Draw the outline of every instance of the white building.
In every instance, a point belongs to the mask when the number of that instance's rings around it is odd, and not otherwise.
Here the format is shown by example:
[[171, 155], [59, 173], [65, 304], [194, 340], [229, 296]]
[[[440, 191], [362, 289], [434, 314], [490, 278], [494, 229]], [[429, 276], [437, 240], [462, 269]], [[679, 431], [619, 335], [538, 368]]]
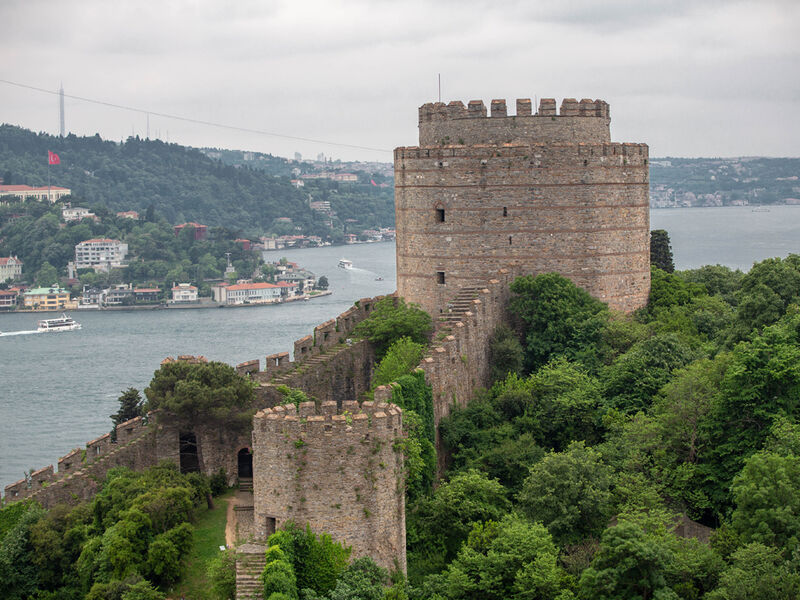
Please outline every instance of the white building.
[[79, 269], [84, 268], [95, 268], [101, 270], [106, 270], [111, 267], [121, 267], [128, 251], [128, 245], [117, 240], [104, 238], [102, 239], [92, 239], [81, 242], [75, 246], [75, 267]]
[[10, 280], [21, 277], [23, 261], [14, 256], [12, 257], [0, 257], [0, 282], [4, 282]]
[[40, 200], [48, 200], [53, 203], [63, 197], [72, 194], [70, 189], [57, 186], [43, 187], [33, 187], [26, 185], [0, 185], [0, 197], [6, 196], [15, 197], [24, 201], [29, 199]]
[[198, 298], [198, 288], [188, 283], [180, 283], [172, 287], [172, 303], [197, 302]]
[[228, 286], [225, 290], [225, 304], [250, 304], [278, 302], [281, 300], [282, 290], [281, 286], [268, 283], [245, 283]]
[[85, 218], [90, 218], [97, 220], [97, 216], [86, 208], [80, 207], [63, 206], [62, 209], [62, 217], [65, 222], [79, 221]]

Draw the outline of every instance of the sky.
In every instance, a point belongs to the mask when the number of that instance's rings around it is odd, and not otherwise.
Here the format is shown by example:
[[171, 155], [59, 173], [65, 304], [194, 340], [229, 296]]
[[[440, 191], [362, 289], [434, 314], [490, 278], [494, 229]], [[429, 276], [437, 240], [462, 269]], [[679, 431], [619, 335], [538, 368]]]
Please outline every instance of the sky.
[[[796, 0], [544, 0], [293, 0], [135, 0], [1, 0], [0, 5], [0, 121], [54, 134], [59, 132], [58, 97], [19, 85], [55, 91], [63, 84], [65, 94], [148, 111], [150, 137], [193, 146], [244, 149], [291, 157], [298, 151], [308, 159], [322, 153], [335, 159], [392, 161], [392, 148], [417, 145], [417, 108], [437, 99], [440, 73], [442, 101], [505, 98], [511, 111], [516, 98], [599, 98], [611, 103], [613, 141], [649, 143], [651, 156], [800, 156], [800, 2]], [[147, 135], [147, 114], [65, 98], [66, 131], [116, 140]], [[259, 132], [244, 131], [172, 119], [157, 113]]]

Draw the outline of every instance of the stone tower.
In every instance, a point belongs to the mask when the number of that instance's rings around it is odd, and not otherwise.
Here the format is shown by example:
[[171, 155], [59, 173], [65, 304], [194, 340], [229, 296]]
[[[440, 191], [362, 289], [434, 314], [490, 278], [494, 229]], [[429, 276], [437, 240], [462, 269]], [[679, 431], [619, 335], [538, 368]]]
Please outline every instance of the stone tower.
[[327, 401], [316, 408], [314, 402], [303, 402], [296, 409], [293, 404], [260, 410], [254, 417], [253, 433], [254, 515], [256, 537], [263, 540], [289, 520], [301, 526], [308, 523], [314, 532], [328, 532], [334, 540], [353, 547], [353, 557], [370, 556], [380, 565], [388, 569], [406, 569], [404, 460], [399, 441], [402, 437], [402, 411], [393, 404], [365, 401], [360, 405], [354, 401], [344, 401], [340, 410], [335, 401]]
[[649, 291], [649, 174], [647, 144], [611, 143], [609, 106], [605, 101], [564, 99], [558, 112], [554, 99], [542, 99], [535, 115], [529, 99], [516, 101], [516, 116], [508, 115], [505, 100], [491, 100], [491, 117], [482, 101], [424, 104], [419, 110], [419, 146], [395, 149], [395, 179], [398, 294], [437, 316], [460, 289], [480, 283], [500, 268], [509, 268], [515, 275], [559, 272], [616, 310], [631, 311], [646, 304]]

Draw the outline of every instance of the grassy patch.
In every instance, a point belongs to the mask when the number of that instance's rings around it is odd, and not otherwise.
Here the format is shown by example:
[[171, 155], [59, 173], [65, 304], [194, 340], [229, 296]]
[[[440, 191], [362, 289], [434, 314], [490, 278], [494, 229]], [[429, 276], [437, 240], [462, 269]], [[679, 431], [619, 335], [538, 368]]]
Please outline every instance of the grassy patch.
[[194, 524], [195, 528], [192, 548], [188, 554], [186, 569], [180, 581], [168, 590], [168, 598], [190, 598], [194, 600], [214, 600], [206, 576], [206, 570], [208, 561], [220, 552], [219, 547], [225, 545], [225, 533], [227, 509], [227, 500], [233, 497], [235, 490], [230, 490], [224, 494], [214, 499], [215, 508], [211, 510], [206, 509], [200, 512]]

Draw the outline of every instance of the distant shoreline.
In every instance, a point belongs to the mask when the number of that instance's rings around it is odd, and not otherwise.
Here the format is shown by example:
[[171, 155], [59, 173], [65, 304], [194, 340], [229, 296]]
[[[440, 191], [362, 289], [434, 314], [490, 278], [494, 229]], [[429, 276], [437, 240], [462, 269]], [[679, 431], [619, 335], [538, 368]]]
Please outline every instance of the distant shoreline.
[[139, 311], [151, 311], [172, 310], [229, 308], [247, 308], [282, 305], [293, 302], [308, 300], [331, 295], [333, 291], [327, 290], [313, 295], [296, 297], [282, 302], [255, 303], [241, 304], [223, 304], [211, 302], [186, 303], [159, 305], [155, 304], [126, 306], [115, 306], [99, 308], [77, 308], [49, 310], [8, 310], [0, 311], [0, 314], [30, 314], [28, 315], [59, 313], [96, 313], [120, 311], [134, 312]]

